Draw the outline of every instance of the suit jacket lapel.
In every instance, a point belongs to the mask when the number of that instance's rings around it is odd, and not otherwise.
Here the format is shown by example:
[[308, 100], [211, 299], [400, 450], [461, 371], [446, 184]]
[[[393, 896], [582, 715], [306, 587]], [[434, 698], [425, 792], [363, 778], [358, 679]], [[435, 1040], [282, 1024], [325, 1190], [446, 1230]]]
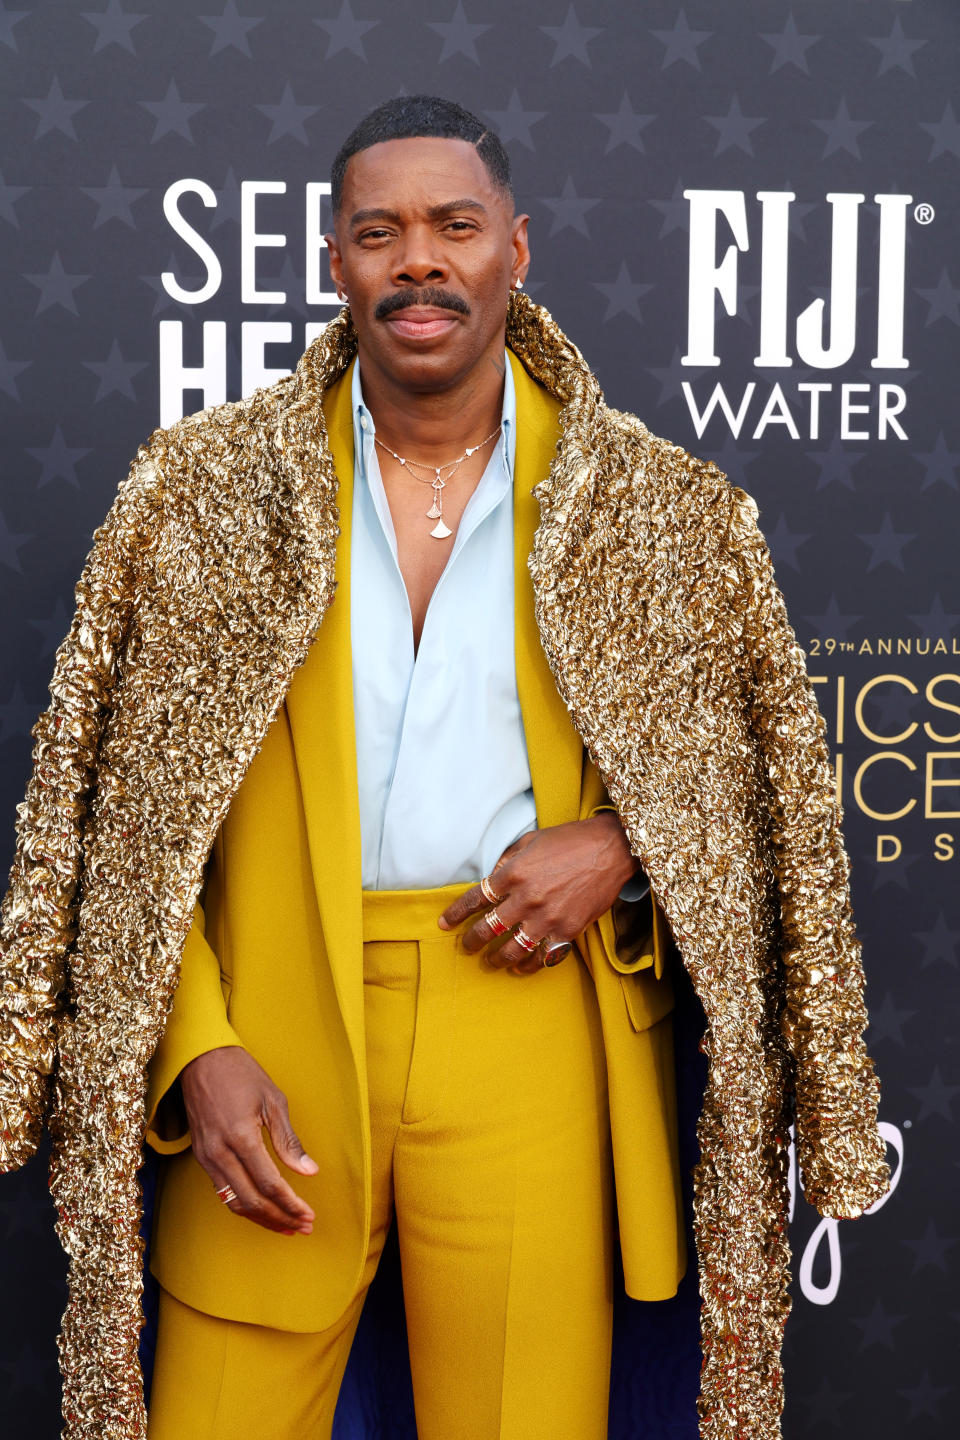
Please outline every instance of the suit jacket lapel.
[[361, 1078], [365, 1075], [362, 969], [361, 840], [357, 778], [350, 614], [350, 558], [354, 455], [351, 404], [351, 370], [324, 397], [330, 447], [339, 480], [339, 534], [336, 544], [336, 593], [312, 645], [308, 659], [294, 677], [286, 699], [300, 782], [316, 893], [334, 984]]
[[578, 818], [582, 765], [582, 744], [559, 693], [541, 644], [535, 613], [533, 586], [527, 563], [540, 517], [539, 503], [532, 489], [548, 475], [559, 435], [560, 403], [534, 382], [510, 351], [517, 401], [517, 425], [514, 489], [515, 648], [517, 680], [539, 828], [544, 828]]

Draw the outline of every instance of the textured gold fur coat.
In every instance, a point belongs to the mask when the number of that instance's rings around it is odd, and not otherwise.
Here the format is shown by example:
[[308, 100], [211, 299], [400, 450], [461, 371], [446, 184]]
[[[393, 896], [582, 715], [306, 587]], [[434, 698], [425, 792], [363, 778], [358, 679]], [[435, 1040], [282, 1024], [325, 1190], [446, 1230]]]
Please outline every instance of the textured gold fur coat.
[[[703, 1305], [701, 1423], [703, 1440], [768, 1440], [779, 1433], [781, 1336], [787, 1309], [787, 1128], [794, 1119], [805, 1194], [825, 1215], [854, 1216], [882, 1195], [886, 1182], [874, 1071], [864, 1049], [863, 975], [848, 902], [848, 868], [821, 721], [749, 498], [712, 467], [651, 434], [637, 418], [608, 409], [590, 369], [545, 312], [516, 294], [510, 301], [507, 342], [534, 378], [562, 402], [562, 437], [550, 472], [535, 489], [542, 513], [530, 561], [541, 642], [572, 720], [594, 759], [663, 909], [705, 1011], [709, 1075], [699, 1130], [695, 1217]], [[217, 829], [333, 597], [338, 488], [320, 409], [324, 390], [345, 371], [357, 344], [348, 312], [341, 313], [288, 378], [240, 403], [219, 407], [154, 434], [137, 459], [94, 543], [76, 592], [77, 614], [57, 655], [49, 707], [35, 726], [34, 770], [19, 814], [18, 842], [0, 940], [0, 1168], [15, 1168], [32, 1154], [45, 1121], [53, 1134], [51, 1185], [70, 1268], [70, 1297], [60, 1342], [69, 1440], [129, 1440], [146, 1435], [138, 1348], [142, 1255], [138, 1170], [143, 1135], [145, 1070], [165, 1023], [203, 869]]]

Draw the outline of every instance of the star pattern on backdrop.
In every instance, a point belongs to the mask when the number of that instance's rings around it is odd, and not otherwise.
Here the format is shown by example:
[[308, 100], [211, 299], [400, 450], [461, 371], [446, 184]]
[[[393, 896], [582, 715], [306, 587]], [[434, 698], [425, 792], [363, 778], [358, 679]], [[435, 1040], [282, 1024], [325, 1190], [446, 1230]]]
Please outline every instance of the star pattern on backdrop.
[[248, 36], [249, 32], [263, 23], [266, 17], [262, 16], [241, 16], [238, 11], [236, 0], [227, 0], [224, 8], [219, 15], [198, 15], [197, 20], [213, 32], [213, 38], [209, 54], [211, 58], [227, 48], [233, 48], [246, 58], [252, 58]]
[[118, 394], [130, 400], [137, 399], [132, 383], [133, 377], [146, 368], [146, 362], [128, 362], [124, 360], [118, 340], [114, 339], [106, 360], [101, 362], [91, 361], [84, 361], [82, 365], [97, 377], [99, 382], [93, 403], [97, 403], [114, 394]]
[[907, 1087], [909, 1093], [917, 1097], [921, 1102], [921, 1108], [917, 1118], [917, 1124], [934, 1115], [952, 1122], [953, 1116], [952, 1108], [955, 1096], [960, 1093], [960, 1085], [951, 1085], [944, 1081], [938, 1064], [932, 1071], [929, 1080], [925, 1086]]
[[872, 126], [873, 122], [855, 120], [850, 116], [845, 99], [841, 99], [835, 116], [831, 119], [813, 119], [811, 123], [824, 132], [826, 139], [822, 158], [825, 159], [842, 149], [858, 160], [862, 158], [859, 143], [859, 136]]
[[20, 221], [15, 209], [16, 203], [34, 187], [16, 186], [5, 183], [2, 173], [0, 171], [0, 218], [16, 228], [20, 229]]
[[490, 24], [469, 22], [462, 1], [458, 0], [450, 22], [428, 22], [428, 27], [442, 37], [443, 44], [439, 59], [439, 64], [461, 54], [479, 66], [480, 60], [476, 50], [476, 42], [478, 38], [492, 28]]
[[950, 451], [943, 431], [939, 431], [932, 451], [914, 451], [911, 458], [924, 466], [923, 490], [937, 483], [943, 483], [953, 490], [960, 488], [957, 472], [960, 461], [960, 451]]
[[317, 18], [314, 23], [328, 35], [329, 43], [325, 57], [329, 59], [344, 52], [352, 53], [362, 60], [367, 61], [363, 40], [364, 36], [379, 25], [380, 20], [361, 20], [356, 17], [349, 0], [342, 0], [340, 10], [336, 18]]
[[901, 1010], [896, 1007], [891, 992], [887, 991], [881, 1004], [873, 1003], [870, 1008], [867, 1038], [868, 1046], [872, 1046], [882, 1040], [887, 1039], [902, 1047], [906, 1044], [903, 1035], [903, 1026], [919, 1012], [909, 1009]]
[[714, 154], [719, 155], [731, 147], [739, 149], [751, 156], [755, 155], [750, 137], [752, 131], [767, 123], [763, 117], [749, 118], [742, 114], [738, 97], [735, 93], [730, 102], [726, 116], [705, 116], [706, 122], [719, 132]]
[[574, 230], [588, 238], [590, 233], [586, 221], [586, 215], [600, 203], [599, 199], [583, 197], [578, 195], [572, 175], [568, 175], [562, 187], [560, 196], [553, 198], [541, 198], [540, 203], [549, 208], [554, 216], [549, 233], [550, 238], [569, 228]]
[[854, 489], [853, 469], [864, 460], [864, 452], [851, 451], [839, 435], [835, 435], [831, 440], [826, 450], [814, 451], [806, 451], [806, 456], [820, 468], [816, 487], [818, 491], [833, 483], [837, 483], [849, 489]]
[[290, 137], [306, 146], [311, 143], [305, 129], [305, 122], [320, 111], [320, 107], [297, 103], [292, 88], [291, 83], [287, 80], [279, 104], [258, 104], [256, 108], [271, 121], [271, 130], [267, 140], [267, 144], [273, 144], [284, 137]]
[[887, 1312], [880, 1300], [876, 1299], [869, 1315], [861, 1317], [851, 1317], [852, 1322], [861, 1332], [860, 1351], [878, 1345], [894, 1351], [897, 1344], [894, 1333], [897, 1327], [903, 1323], [907, 1316]]
[[904, 33], [901, 20], [898, 15], [894, 20], [890, 35], [886, 37], [866, 37], [868, 43], [876, 47], [880, 52], [879, 77], [895, 67], [901, 69], [911, 76], [916, 77], [916, 72], [913, 59], [914, 54], [925, 46], [928, 42], [924, 40], [911, 40]]
[[934, 596], [929, 610], [926, 614], [912, 613], [908, 617], [921, 631], [923, 635], [936, 636], [948, 634], [960, 621], [960, 614], [945, 612], [939, 591]]
[[801, 34], [798, 30], [792, 14], [789, 15], [781, 32], [760, 32], [760, 38], [773, 49], [773, 56], [771, 60], [770, 73], [775, 73], [786, 65], [791, 65], [805, 73], [810, 73], [807, 51], [821, 40], [822, 36], [815, 34]]
[[74, 297], [74, 291], [91, 279], [90, 274], [68, 274], [64, 268], [58, 252], [54, 252], [47, 273], [25, 274], [24, 278], [40, 291], [36, 311], [37, 316], [53, 306], [59, 306], [75, 316], [79, 314]]
[[534, 152], [536, 147], [530, 133], [531, 127], [547, 116], [547, 111], [529, 110], [524, 108], [517, 90], [513, 88], [507, 107], [503, 110], [487, 110], [483, 112], [492, 122], [501, 140], [506, 146], [515, 140]]
[[677, 179], [672, 196], [666, 200], [656, 200], [652, 199], [646, 202], [659, 211], [663, 219], [658, 238], [662, 240], [675, 230], [689, 231], [689, 202], [683, 195], [683, 190], [687, 187], [684, 181]]
[[941, 119], [937, 122], [920, 122], [920, 128], [927, 131], [933, 142], [928, 158], [928, 163], [945, 155], [950, 155], [960, 158], [960, 123], [955, 116], [952, 103], [948, 101], [945, 105]]
[[76, 142], [77, 138], [73, 117], [90, 103], [84, 100], [74, 101], [67, 100], [63, 94], [58, 78], [54, 75], [46, 98], [24, 99], [24, 103], [38, 115], [38, 122], [34, 140], [39, 139], [55, 131]]
[[2, 338], [0, 336], [0, 390], [14, 400], [19, 401], [20, 397], [16, 378], [34, 362], [27, 360], [16, 360], [7, 356]]
[[550, 63], [551, 67], [568, 58], [572, 58], [589, 67], [591, 62], [588, 50], [589, 43], [603, 33], [602, 28], [582, 25], [578, 19], [574, 5], [570, 3], [563, 23], [558, 26], [540, 26], [541, 30], [554, 42], [554, 53]]
[[620, 314], [626, 314], [639, 323], [643, 323], [643, 317], [639, 307], [639, 300], [654, 287], [650, 284], [640, 283], [633, 281], [625, 261], [621, 261], [616, 278], [611, 282], [591, 281], [593, 287], [606, 297], [607, 305], [603, 318], [605, 323]]
[[841, 1408], [848, 1405], [853, 1398], [852, 1393], [836, 1389], [828, 1376], [822, 1375], [816, 1388], [802, 1398], [802, 1403], [807, 1413], [807, 1423], [811, 1426], [827, 1425], [847, 1431], [849, 1423], [849, 1415], [845, 1412], [841, 1413]]
[[921, 960], [922, 969], [942, 961], [952, 968], [956, 968], [960, 962], [958, 951], [960, 944], [960, 930], [951, 930], [944, 913], [941, 909], [931, 930], [912, 932], [912, 938], [920, 942], [923, 952]]
[[702, 68], [698, 49], [714, 35], [713, 31], [691, 29], [686, 18], [685, 11], [682, 7], [673, 26], [670, 30], [655, 29], [650, 32], [665, 46], [660, 69], [664, 70], [676, 63], [683, 61], [698, 71]]
[[847, 614], [840, 611], [835, 594], [831, 594], [825, 611], [820, 614], [812, 615], [808, 614], [803, 617], [812, 627], [816, 635], [823, 639], [831, 638], [838, 639], [846, 639], [850, 630], [864, 617], [859, 614]]
[[905, 546], [917, 538], [916, 532], [895, 532], [890, 512], [885, 512], [882, 518], [879, 530], [872, 532], [857, 532], [856, 537], [872, 551], [867, 571], [871, 571], [881, 564], [889, 564], [902, 571], [905, 567], [902, 553]]
[[913, 888], [909, 870], [921, 860], [920, 854], [903, 851], [893, 864], [890, 860], [880, 861], [873, 857], [870, 862], [873, 868], [873, 892], [889, 886], [893, 886], [909, 894]]
[[35, 538], [33, 534], [28, 532], [17, 532], [10, 529], [0, 512], [0, 564], [18, 573], [23, 574], [19, 551]]
[[626, 89], [622, 95], [618, 111], [610, 113], [598, 113], [595, 117], [610, 131], [604, 153], [609, 153], [621, 145], [626, 145], [640, 153], [646, 153], [641, 132], [658, 117], [652, 114], [640, 114], [634, 110]]
[[132, 54], [136, 54], [132, 36], [132, 30], [148, 16], [123, 11], [118, 0], [107, 0], [106, 8], [101, 11], [80, 11], [83, 19], [96, 28], [97, 35], [93, 50], [95, 54], [107, 47], [114, 44]]
[[41, 634], [42, 641], [41, 653], [45, 656], [52, 655], [68, 632], [71, 621], [71, 617], [62, 598], [58, 597], [53, 610], [49, 616], [43, 620], [33, 619], [28, 623]]
[[924, 301], [929, 308], [924, 324], [928, 326], [940, 319], [945, 318], [955, 325], [960, 325], [960, 289], [952, 284], [948, 268], [944, 266], [935, 287], [916, 287], [916, 292]]
[[74, 486], [79, 486], [76, 470], [77, 463], [92, 451], [90, 447], [69, 447], [66, 442], [59, 422], [55, 427], [49, 444], [45, 447], [27, 447], [26, 452], [41, 463], [41, 472], [35, 483], [40, 488], [56, 479], [62, 479]]
[[11, 9], [4, 4], [0, 2], [0, 41], [14, 51], [18, 51], [18, 46], [14, 31], [16, 26], [22, 23], [31, 12], [27, 10]]
[[687, 366], [683, 364], [681, 348], [677, 345], [674, 349], [670, 363], [666, 366], [658, 367], [647, 367], [648, 372], [660, 383], [660, 391], [657, 403], [660, 407], [671, 400], [683, 398], [683, 382], [691, 383], [706, 374], [715, 374], [712, 368]]
[[902, 1240], [903, 1245], [914, 1252], [913, 1274], [925, 1268], [934, 1268], [946, 1273], [948, 1269], [947, 1260], [948, 1251], [957, 1243], [954, 1239], [940, 1234], [933, 1220], [928, 1220], [924, 1233], [918, 1237], [909, 1237]]
[[116, 164], [111, 167], [106, 185], [99, 187], [80, 187], [81, 193], [87, 196], [97, 204], [97, 213], [93, 223], [94, 230], [111, 220], [117, 220], [132, 229], [136, 229], [136, 221], [132, 212], [132, 206], [144, 196], [150, 193], [147, 187], [129, 187], [123, 185]]
[[239, 226], [241, 222], [241, 189], [232, 166], [229, 166], [221, 186], [214, 191], [217, 203], [211, 222], [211, 230], [215, 230], [226, 223], [233, 223]]
[[150, 143], [156, 143], [167, 135], [176, 135], [193, 144], [193, 137], [190, 126], [191, 119], [207, 106], [202, 102], [188, 102], [181, 99], [180, 93], [175, 79], [171, 78], [165, 96], [160, 101], [149, 101], [141, 100], [138, 104], [155, 118], [155, 127]]
[[28, 734], [38, 716], [38, 707], [24, 696], [21, 684], [18, 679], [13, 685], [9, 698], [0, 703], [0, 743], [13, 739], [19, 739]]
[[934, 1385], [930, 1377], [929, 1371], [925, 1368], [916, 1386], [898, 1388], [897, 1393], [907, 1402], [906, 1411], [906, 1419], [908, 1423], [916, 1419], [923, 1417], [939, 1420], [942, 1400], [956, 1387]]

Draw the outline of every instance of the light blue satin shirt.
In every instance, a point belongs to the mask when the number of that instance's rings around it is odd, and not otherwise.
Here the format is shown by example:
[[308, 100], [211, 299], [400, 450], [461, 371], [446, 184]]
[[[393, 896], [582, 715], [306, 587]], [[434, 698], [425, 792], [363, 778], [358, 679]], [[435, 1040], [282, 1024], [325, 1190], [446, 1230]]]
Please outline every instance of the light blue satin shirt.
[[[515, 673], [514, 628], [513, 468], [515, 451], [516, 401], [510, 364], [506, 363], [501, 436], [462, 515], [451, 554], [430, 599], [416, 656], [409, 603], [398, 562], [396, 537], [378, 463], [373, 418], [364, 404], [359, 362], [353, 370], [354, 472], [351, 554], [351, 636], [362, 855], [362, 884], [365, 889], [425, 888], [478, 879], [490, 871], [504, 849], [520, 835], [536, 827], [536, 813]], [[423, 491], [424, 526], [432, 500], [431, 487], [410, 477]]]

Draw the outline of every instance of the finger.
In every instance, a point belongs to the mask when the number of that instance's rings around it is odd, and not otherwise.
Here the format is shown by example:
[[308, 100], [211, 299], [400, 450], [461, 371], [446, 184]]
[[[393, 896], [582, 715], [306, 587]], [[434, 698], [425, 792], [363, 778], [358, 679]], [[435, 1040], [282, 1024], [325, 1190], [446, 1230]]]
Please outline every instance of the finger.
[[313, 1175], [318, 1172], [319, 1166], [306, 1152], [291, 1124], [286, 1097], [279, 1091], [267, 1099], [265, 1119], [272, 1143], [281, 1162], [305, 1175]]
[[228, 1185], [236, 1197], [222, 1202], [234, 1214], [277, 1232], [291, 1234], [305, 1232], [303, 1223], [296, 1222], [280, 1208], [265, 1200], [259, 1193], [240, 1157], [222, 1140], [216, 1146], [212, 1155], [201, 1152], [198, 1156], [218, 1191]]
[[489, 902], [478, 884], [472, 886], [453, 901], [442, 913], [438, 920], [438, 925], [443, 929], [453, 929], [476, 910], [489, 907]]
[[[527, 973], [528, 962], [533, 962], [532, 968], [538, 968], [540, 964], [540, 952], [538, 947], [531, 951], [523, 947], [513, 935], [503, 945], [497, 952], [495, 962], [491, 956], [491, 963], [497, 963], [499, 967], [519, 971], [519, 967], [524, 966], [523, 973]], [[528, 927], [523, 925], [524, 932], [529, 934]]]
[[505, 932], [491, 922], [490, 916], [495, 914], [495, 918], [508, 930], [521, 921], [521, 916], [516, 912], [519, 907], [508, 899], [498, 904], [495, 909], [489, 909], [462, 935], [461, 944], [468, 953], [474, 953], [483, 949]]
[[265, 1146], [260, 1132], [244, 1137], [233, 1145], [234, 1152], [244, 1168], [247, 1187], [253, 1192], [250, 1198], [251, 1218], [268, 1218], [309, 1234], [315, 1217], [313, 1210], [293, 1189], [280, 1173]]

